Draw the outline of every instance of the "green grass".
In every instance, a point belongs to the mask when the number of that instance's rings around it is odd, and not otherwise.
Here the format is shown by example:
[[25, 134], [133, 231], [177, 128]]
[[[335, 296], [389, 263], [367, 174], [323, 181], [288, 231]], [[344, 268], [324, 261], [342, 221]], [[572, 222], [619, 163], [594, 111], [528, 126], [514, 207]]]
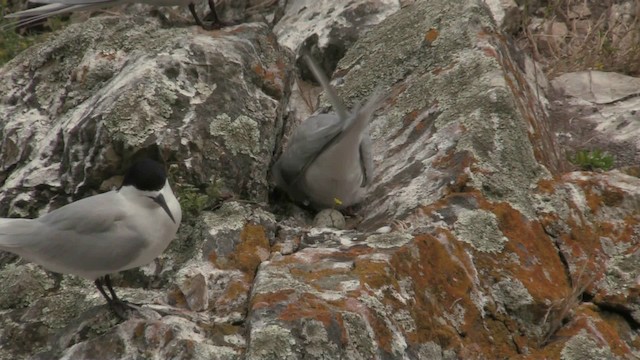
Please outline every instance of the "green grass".
[[573, 164], [578, 166], [581, 170], [585, 171], [602, 170], [608, 170], [612, 168], [614, 161], [614, 157], [607, 153], [597, 149], [595, 150], [581, 150], [577, 152], [574, 156], [569, 159]]

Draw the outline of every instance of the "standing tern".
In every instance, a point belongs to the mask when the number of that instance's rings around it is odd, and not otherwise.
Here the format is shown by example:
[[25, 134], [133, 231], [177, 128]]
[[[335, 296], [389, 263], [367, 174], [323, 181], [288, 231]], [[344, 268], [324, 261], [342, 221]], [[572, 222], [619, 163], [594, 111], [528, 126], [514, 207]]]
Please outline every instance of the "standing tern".
[[[35, 219], [0, 218], [0, 250], [14, 253], [53, 272], [76, 275], [93, 281], [112, 309], [120, 318], [126, 318], [127, 303], [117, 298], [108, 274], [134, 268], [150, 263], [165, 250], [176, 234], [182, 218], [181, 208], [169, 185], [163, 165], [149, 158], [134, 163], [128, 170], [119, 189], [82, 199], [57, 209]], [[105, 284], [111, 296], [104, 291]]]

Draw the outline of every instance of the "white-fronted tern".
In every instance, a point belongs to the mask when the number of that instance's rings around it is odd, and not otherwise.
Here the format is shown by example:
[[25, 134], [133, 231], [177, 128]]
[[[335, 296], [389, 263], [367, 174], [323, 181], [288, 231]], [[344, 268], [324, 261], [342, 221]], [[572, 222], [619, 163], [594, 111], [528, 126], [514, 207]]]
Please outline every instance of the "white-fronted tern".
[[[109, 274], [138, 267], [149, 263], [164, 251], [175, 236], [182, 218], [181, 208], [169, 185], [163, 165], [150, 159], [136, 161], [128, 170], [120, 188], [104, 193], [82, 199], [52, 211], [35, 219], [0, 218], [0, 250], [14, 253], [53, 272], [64, 274], [73, 274], [92, 281], [117, 315], [124, 318], [127, 305], [117, 297], [112, 287]], [[104, 291], [103, 284], [109, 290], [111, 297]]]
[[356, 204], [362, 200], [367, 186], [371, 183], [373, 175], [373, 166], [372, 145], [369, 133], [369, 122], [374, 112], [384, 100], [377, 89], [362, 108], [358, 105], [350, 113], [321, 69], [309, 56], [305, 55], [305, 59], [310, 69], [323, 88], [336, 113], [315, 115], [302, 122], [293, 133], [284, 152], [272, 168], [272, 174], [277, 186], [286, 191], [293, 200], [305, 205], [309, 205], [319, 210], [327, 208], [345, 208]]

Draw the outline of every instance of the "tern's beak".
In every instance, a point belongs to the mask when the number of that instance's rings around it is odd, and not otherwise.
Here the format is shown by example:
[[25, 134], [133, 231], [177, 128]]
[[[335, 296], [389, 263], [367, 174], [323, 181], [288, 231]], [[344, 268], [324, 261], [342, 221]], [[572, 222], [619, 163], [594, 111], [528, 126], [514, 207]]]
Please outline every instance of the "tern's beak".
[[149, 196], [152, 200], [161, 206], [163, 210], [164, 210], [175, 224], [175, 220], [170, 210], [169, 209], [164, 197], [162, 194], [157, 195], [159, 196], [153, 197]]

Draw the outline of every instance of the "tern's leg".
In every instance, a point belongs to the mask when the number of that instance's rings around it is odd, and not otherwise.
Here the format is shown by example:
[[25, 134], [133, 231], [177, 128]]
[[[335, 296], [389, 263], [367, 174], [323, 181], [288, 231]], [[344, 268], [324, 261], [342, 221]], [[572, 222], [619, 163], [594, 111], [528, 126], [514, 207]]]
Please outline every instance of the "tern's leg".
[[216, 11], [215, 6], [214, 0], [208, 0], [208, 4], [210, 8], [211, 12], [209, 16], [211, 17], [214, 24], [221, 24]]
[[109, 305], [116, 315], [120, 318], [124, 320], [128, 318], [127, 314], [127, 310], [129, 307], [126, 303], [120, 300], [115, 293], [112, 287], [110, 279], [107, 274], [104, 278], [105, 284], [111, 295], [111, 297], [108, 296], [103, 287], [103, 279], [101, 278], [96, 279], [94, 283], [100, 292], [107, 301]]
[[207, 15], [204, 20], [212, 22], [204, 24], [197, 14], [194, 3], [189, 3], [188, 7], [197, 25], [201, 27], [205, 30], [214, 30], [222, 28], [225, 24], [220, 21], [215, 8], [215, 4], [213, 0], [208, 0], [208, 3], [211, 10], [210, 14]]
[[195, 5], [194, 3], [190, 3], [188, 6], [189, 9], [191, 13], [194, 18], [197, 25], [203, 28], [207, 28], [205, 26], [200, 19], [195, 9]]
[[108, 296], [103, 287], [102, 280], [103, 279], [99, 278], [94, 281], [94, 283], [95, 285], [99, 291], [107, 301], [109, 304], [110, 306], [112, 302], [112, 299]]
[[111, 295], [112, 300], [115, 302], [121, 302], [121, 301], [117, 296], [113, 288], [111, 282], [109, 274], [104, 276], [105, 284]]

